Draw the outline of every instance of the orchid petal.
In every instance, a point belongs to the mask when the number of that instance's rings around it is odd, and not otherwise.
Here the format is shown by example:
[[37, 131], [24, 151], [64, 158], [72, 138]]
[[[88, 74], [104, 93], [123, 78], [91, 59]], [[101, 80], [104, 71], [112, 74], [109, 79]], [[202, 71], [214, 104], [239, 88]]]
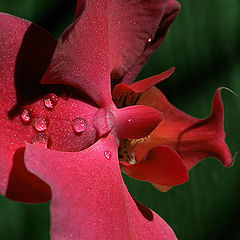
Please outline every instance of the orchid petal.
[[[143, 66], [152, 53], [154, 52], [164, 39], [171, 24], [178, 14], [180, 10], [180, 4], [174, 0], [153, 0], [151, 1], [137, 1], [140, 3], [134, 5], [135, 1], [128, 1], [128, 4], [132, 6], [132, 2], [133, 2], [134, 7], [122, 8], [127, 13], [123, 13], [123, 15], [129, 14], [129, 20], [134, 19], [129, 26], [125, 25], [122, 29], [122, 38], [115, 38], [115, 42], [112, 43], [115, 52], [112, 56], [112, 77], [115, 83], [121, 82], [127, 84], [133, 82]], [[116, 50], [118, 46], [122, 47]], [[139, 7], [135, 10], [136, 5]], [[131, 17], [132, 15], [136, 18], [135, 19]], [[119, 36], [119, 32], [115, 33]], [[130, 29], [127, 32], [126, 29]], [[110, 49], [111, 51], [111, 44]]]
[[[21, 105], [27, 102], [26, 94], [31, 99], [33, 95], [33, 87], [38, 84], [44, 71], [50, 61], [51, 55], [54, 49], [56, 42], [50, 35], [40, 28], [30, 22], [4, 13], [0, 13], [0, 43], [1, 41], [0, 50], [1, 59], [0, 62], [0, 116], [1, 131], [0, 142], [0, 193], [12, 199], [20, 201], [40, 202], [49, 200], [50, 196], [50, 188], [38, 178], [26, 170], [23, 161], [23, 149], [24, 145], [23, 141], [29, 138], [29, 132], [23, 125], [18, 117], [16, 118], [16, 113]], [[40, 92], [35, 92], [36, 98]]]
[[47, 150], [36, 145], [27, 144], [25, 155], [25, 163], [28, 169], [48, 183], [51, 187], [52, 191], [52, 199], [50, 207], [51, 213], [51, 239], [55, 240], [72, 239], [83, 239], [88, 240], [97, 239], [128, 239], [175, 240], [176, 238], [170, 227], [157, 215], [140, 204], [134, 201], [128, 192], [126, 187], [122, 179], [117, 158], [117, 147], [115, 138], [111, 135], [106, 138], [101, 138], [97, 143], [86, 149], [80, 152], [69, 153]]
[[172, 186], [184, 183], [188, 180], [188, 174], [180, 156], [173, 150], [169, 147], [165, 146], [158, 146], [151, 149], [143, 159], [134, 164], [130, 164], [125, 162], [121, 162], [121, 169], [128, 175], [134, 178], [139, 180], [148, 181], [155, 184], [168, 185]]
[[173, 73], [175, 69], [175, 67], [172, 68], [158, 75], [153, 76], [148, 78], [134, 83], [130, 85], [129, 85], [131, 90], [137, 93], [141, 93], [146, 91], [148, 90], [155, 85], [170, 77]]
[[[153, 148], [162, 145], [168, 146], [175, 150], [182, 158], [183, 163], [188, 171], [189, 170], [200, 161], [205, 158], [210, 156], [218, 158], [224, 166], [231, 166], [234, 160], [232, 157], [228, 147], [225, 142], [225, 135], [223, 125], [223, 108], [221, 96], [221, 87], [217, 90], [212, 103], [212, 111], [209, 117], [205, 119], [197, 119], [186, 114], [179, 110], [169, 103], [165, 96], [157, 88], [153, 87], [145, 92], [134, 92], [134, 88], [130, 87], [134, 84], [127, 86], [123, 84], [120, 84], [115, 87], [113, 99], [117, 106], [124, 109], [125, 106], [136, 105], [145, 105], [150, 106], [164, 113], [164, 118], [154, 130], [150, 133], [148, 140], [141, 144], [137, 144], [134, 148], [133, 152], [136, 159], [143, 159], [148, 152]], [[153, 183], [156, 188], [160, 190], [166, 191], [170, 188], [169, 184], [159, 184]], [[140, 90], [137, 86], [136, 91]], [[139, 85], [141, 88], [141, 81]]]
[[[172, 68], [158, 75], [153, 76], [148, 78], [134, 83], [129, 85], [127, 85], [123, 83], [118, 84], [113, 88], [112, 95], [114, 101], [117, 106], [117, 107], [126, 106], [132, 105], [136, 103], [132, 102], [127, 103], [125, 97], [127, 95], [130, 93], [134, 93], [133, 92], [137, 94], [142, 93], [148, 90], [155, 85], [166, 79], [171, 76], [175, 69], [175, 67]], [[123, 102], [125, 98], [125, 102], [121, 103], [122, 100]]]
[[[177, 15], [180, 8], [179, 4], [172, 0], [131, 1], [122, 0], [120, 1], [88, 1], [86, 9], [83, 11], [86, 1], [78, 0], [75, 16], [75, 21], [63, 34], [58, 43], [49, 68], [42, 79], [42, 83], [49, 84], [67, 84], [79, 88], [89, 95], [101, 108], [111, 104], [111, 99], [110, 72], [115, 85], [119, 81], [126, 83], [133, 81], [146, 60], [163, 40], [171, 23]], [[155, 36], [152, 43], [148, 43], [148, 38]], [[104, 86], [104, 88], [99, 88], [99, 86]]]
[[148, 136], [159, 123], [163, 118], [163, 113], [153, 108], [146, 106], [129, 106], [131, 107], [126, 107], [118, 110], [117, 113], [116, 117], [117, 135], [119, 139], [128, 138], [140, 138]]
[[[233, 159], [229, 150], [225, 142], [225, 135], [223, 125], [223, 108], [221, 96], [221, 88], [218, 89], [215, 94], [213, 99], [211, 115], [205, 119], [198, 119], [190, 116], [180, 111], [170, 104], [162, 93], [154, 87], [150, 90], [142, 95], [137, 104], [145, 104], [156, 108], [164, 113], [165, 118], [151, 134], [151, 143], [146, 143], [145, 148], [151, 149], [154, 146], [161, 144], [168, 145], [177, 151], [183, 159], [183, 162], [188, 170], [191, 168], [201, 160], [210, 156], [218, 158], [224, 166], [231, 166], [233, 162]], [[142, 147], [136, 147], [136, 154], [143, 156]]]
[[81, 17], [76, 20], [72, 25], [67, 28], [59, 40], [50, 65], [42, 80], [42, 83], [49, 84], [64, 84], [72, 86], [82, 90], [92, 98], [99, 106], [103, 107], [111, 104], [110, 68], [109, 63], [108, 37], [108, 8], [107, 1], [95, 0], [97, 1], [88, 1], [87, 6]]
[[[51, 58], [56, 42], [48, 33], [27, 21], [5, 14], [0, 14], [1, 31], [0, 34], [0, 52], [2, 60], [0, 63], [0, 95], [1, 99], [0, 106], [0, 123], [2, 127], [0, 139], [0, 193], [14, 200], [26, 202], [39, 202], [48, 201], [51, 195], [49, 187], [38, 178], [31, 173], [27, 171], [23, 161], [23, 157], [25, 145], [24, 141], [39, 144], [52, 149], [64, 151], [79, 151], [91, 145], [96, 142], [96, 130], [92, 123], [92, 117], [97, 110], [97, 106], [84, 94], [73, 89], [64, 88], [64, 90], [71, 90], [72, 96], [68, 99], [60, 96], [63, 88], [41, 85], [40, 80]], [[79, 119], [83, 119], [86, 126], [83, 132], [75, 132], [73, 124]], [[46, 107], [46, 101], [48, 101], [48, 96], [55, 96], [56, 103], [50, 109]], [[43, 124], [40, 130], [36, 129], [36, 123], [41, 120]], [[49, 94], [54, 90], [59, 96]]]

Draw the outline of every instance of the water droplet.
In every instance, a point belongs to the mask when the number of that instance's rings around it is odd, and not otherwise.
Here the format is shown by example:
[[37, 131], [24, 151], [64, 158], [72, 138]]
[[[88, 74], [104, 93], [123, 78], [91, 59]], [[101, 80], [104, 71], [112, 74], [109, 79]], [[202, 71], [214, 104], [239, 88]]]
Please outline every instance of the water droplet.
[[113, 129], [115, 122], [115, 117], [111, 111], [101, 108], [94, 114], [93, 119], [93, 124], [96, 129], [98, 133], [99, 137], [103, 137], [102, 136], [107, 134]]
[[33, 138], [32, 143], [35, 144], [36, 144], [45, 148], [49, 147], [48, 146], [49, 140], [49, 136], [47, 134], [43, 133], [40, 133], [38, 134]]
[[43, 100], [44, 102], [45, 107], [49, 110], [52, 110], [56, 105], [58, 101], [58, 99], [57, 95], [53, 94], [49, 94], [45, 96]]
[[46, 118], [40, 117], [36, 118], [34, 120], [33, 126], [35, 129], [36, 130], [39, 132], [42, 132], [46, 130], [48, 126], [48, 122]]
[[112, 155], [111, 151], [109, 151], [105, 150], [104, 153], [105, 157], [109, 160], [110, 160]]
[[30, 119], [30, 114], [28, 110], [24, 109], [21, 113], [21, 117], [22, 121], [26, 124], [30, 122], [31, 118]]
[[127, 121], [128, 123], [132, 123], [134, 119], [134, 117], [132, 116], [130, 116]]
[[78, 134], [82, 133], [86, 130], [87, 124], [85, 120], [81, 118], [75, 118], [72, 122], [72, 127], [75, 133]]
[[152, 38], [148, 38], [147, 42], [150, 43], [152, 42]]
[[147, 47], [151, 46], [154, 42], [155, 38], [154, 36], [151, 36], [147, 39], [146, 46]]

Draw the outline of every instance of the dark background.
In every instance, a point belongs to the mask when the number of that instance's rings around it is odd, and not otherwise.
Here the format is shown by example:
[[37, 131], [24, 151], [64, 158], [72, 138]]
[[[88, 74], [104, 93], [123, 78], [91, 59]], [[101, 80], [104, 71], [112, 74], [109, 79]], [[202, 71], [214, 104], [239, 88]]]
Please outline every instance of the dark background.
[[[239, 0], [216, 1], [202, 0], [181, 1], [182, 11], [174, 23], [165, 41], [144, 67], [138, 79], [155, 75], [175, 65], [176, 71], [172, 77], [158, 86], [164, 92], [172, 103], [182, 110], [196, 117], [202, 118], [208, 116], [212, 98], [216, 88], [220, 86], [225, 86], [240, 94], [240, 4]], [[224, 168], [217, 160], [210, 158], [199, 163], [190, 173], [190, 181], [182, 186], [176, 187], [166, 193], [162, 193], [156, 190], [148, 183], [138, 182], [128, 178], [125, 179], [131, 193], [140, 201], [155, 211], [171, 225], [180, 240], [213, 240], [217, 239], [228, 240], [240, 240], [239, 222], [240, 212], [240, 165], [238, 156], [233, 167], [228, 169]], [[20, 240], [25, 239], [44, 240], [48, 239], [49, 221], [48, 204], [34, 205], [15, 203], [0, 196], [0, 240]], [[30, 20], [46, 29], [57, 38], [67, 25], [72, 21], [76, 1], [46, 0], [0, 0], [0, 10]], [[223, 91], [223, 98], [225, 109], [225, 127], [227, 135], [226, 140], [233, 155], [240, 150], [240, 98], [227, 91]]]

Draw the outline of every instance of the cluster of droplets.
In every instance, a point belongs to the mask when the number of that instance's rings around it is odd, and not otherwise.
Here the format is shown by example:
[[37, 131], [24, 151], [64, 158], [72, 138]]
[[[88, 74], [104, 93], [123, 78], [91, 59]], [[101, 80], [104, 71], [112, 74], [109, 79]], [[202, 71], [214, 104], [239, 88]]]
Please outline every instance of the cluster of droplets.
[[[34, 129], [37, 134], [33, 137], [32, 142], [34, 144], [36, 144], [46, 148], [48, 147], [50, 139], [49, 135], [44, 132], [47, 130], [49, 123], [48, 119], [45, 117], [32, 117], [31, 114], [31, 110], [25, 109], [24, 108], [21, 112], [20, 117], [23, 123], [26, 125], [32, 124], [33, 129]], [[46, 109], [49, 110], [53, 110], [56, 105], [57, 105], [58, 99], [57, 95], [53, 94], [47, 94], [43, 99], [43, 103]]]
[[[31, 123], [34, 129], [37, 133], [32, 142], [38, 144], [38, 143], [43, 146], [47, 147], [49, 140], [49, 136], [45, 133], [43, 133], [47, 130], [49, 123], [48, 119], [45, 117], [36, 117], [32, 119], [31, 118], [31, 114], [29, 110], [26, 109], [22, 110], [22, 111], [20, 116], [23, 123], [27, 125]], [[87, 125], [86, 121], [82, 118], [78, 117], [72, 120], [72, 128], [75, 134], [78, 135], [82, 134], [86, 129]], [[46, 109], [52, 111], [57, 104], [58, 103], [58, 99], [57, 95], [53, 94], [47, 94], [43, 99], [43, 103]]]
[[[21, 121], [26, 125], [30, 125], [31, 124], [36, 134], [33, 138], [31, 142], [33, 144], [35, 144], [45, 148], [49, 148], [50, 138], [46, 131], [49, 125], [49, 121], [47, 117], [35, 117], [31, 116], [31, 110], [25, 109], [23, 109], [20, 114]], [[71, 123], [72, 127], [74, 133], [79, 136], [80, 135], [86, 130], [87, 126], [87, 121], [82, 118], [78, 117], [74, 119], [73, 119]], [[44, 106], [47, 110], [52, 111], [57, 104], [58, 103], [58, 99], [57, 95], [53, 94], [48, 94], [43, 98], [43, 102]], [[111, 151], [105, 149], [104, 154], [104, 155], [107, 160], [111, 159], [112, 155]]]

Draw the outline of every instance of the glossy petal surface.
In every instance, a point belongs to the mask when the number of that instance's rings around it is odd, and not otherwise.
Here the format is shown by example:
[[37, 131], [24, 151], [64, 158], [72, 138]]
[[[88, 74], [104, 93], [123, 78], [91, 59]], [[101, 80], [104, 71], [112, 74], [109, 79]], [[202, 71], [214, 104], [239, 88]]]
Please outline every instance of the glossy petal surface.
[[47, 150], [35, 145], [27, 145], [25, 156], [25, 162], [29, 170], [40, 177], [50, 185], [52, 190], [51, 214], [52, 218], [51, 233], [51, 239], [55, 240], [72, 239], [137, 239], [175, 240], [176, 238], [174, 234], [167, 224], [158, 216], [155, 213], [133, 200], [126, 188], [121, 177], [117, 155], [117, 147], [114, 136], [109, 135], [109, 138], [101, 138], [98, 142], [87, 149], [77, 153], [55, 152], [57, 151]]

